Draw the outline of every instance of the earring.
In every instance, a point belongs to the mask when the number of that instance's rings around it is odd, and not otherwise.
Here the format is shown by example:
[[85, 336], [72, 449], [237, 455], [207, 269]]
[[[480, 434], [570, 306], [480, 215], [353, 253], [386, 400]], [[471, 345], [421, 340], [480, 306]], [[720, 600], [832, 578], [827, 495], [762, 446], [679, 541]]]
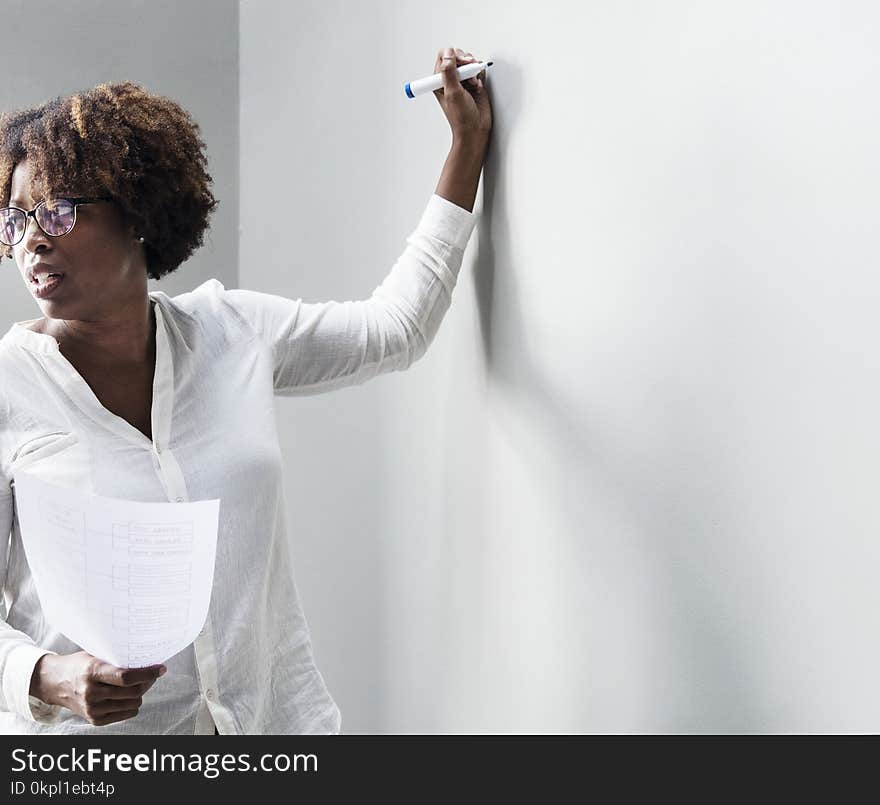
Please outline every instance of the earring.
[[145, 237], [141, 236], [137, 238], [138, 243], [139, 242], [142, 243], [144, 242], [144, 238]]

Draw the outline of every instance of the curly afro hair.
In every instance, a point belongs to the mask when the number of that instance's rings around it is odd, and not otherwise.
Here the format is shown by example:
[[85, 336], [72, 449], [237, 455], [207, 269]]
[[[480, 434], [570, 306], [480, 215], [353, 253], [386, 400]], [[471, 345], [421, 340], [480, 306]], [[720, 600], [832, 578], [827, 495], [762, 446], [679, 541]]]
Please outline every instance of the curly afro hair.
[[[158, 279], [177, 269], [202, 243], [209, 217], [218, 203], [210, 189], [212, 178], [206, 171], [207, 163], [199, 125], [172, 99], [151, 93], [135, 82], [103, 83], [89, 89], [36, 106], [0, 115], [0, 206], [9, 205], [12, 174], [17, 163], [27, 158], [31, 168], [31, 198], [53, 198], [55, 193], [74, 192], [83, 196], [111, 196], [144, 244], [148, 277]], [[0, 244], [0, 256], [12, 258], [13, 248]]]

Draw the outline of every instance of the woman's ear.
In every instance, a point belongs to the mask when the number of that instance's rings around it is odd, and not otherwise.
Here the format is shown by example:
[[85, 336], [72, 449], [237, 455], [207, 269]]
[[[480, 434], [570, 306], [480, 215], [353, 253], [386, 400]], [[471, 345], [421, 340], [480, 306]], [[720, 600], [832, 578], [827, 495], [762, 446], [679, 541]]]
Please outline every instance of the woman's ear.
[[135, 231], [135, 224], [128, 224], [127, 231], [129, 239], [141, 243], [143, 242], [143, 238]]

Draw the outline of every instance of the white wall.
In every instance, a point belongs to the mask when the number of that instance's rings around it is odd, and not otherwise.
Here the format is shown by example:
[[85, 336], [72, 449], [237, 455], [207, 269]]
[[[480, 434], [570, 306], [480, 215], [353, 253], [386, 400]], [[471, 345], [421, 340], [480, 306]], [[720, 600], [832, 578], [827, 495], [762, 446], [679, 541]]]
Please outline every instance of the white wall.
[[[880, 124], [876, 101], [880, 10], [866, 2], [619, 3], [379, 2], [242, 0], [241, 8], [241, 286], [310, 300], [366, 298], [390, 269], [435, 186], [451, 139], [435, 98], [404, 99], [403, 82], [431, 72], [437, 49], [450, 44], [497, 60], [490, 80], [496, 128], [476, 210], [480, 217], [448, 316], [427, 355], [410, 370], [324, 396], [278, 400], [297, 575], [320, 666], [341, 708], [345, 732], [728, 732], [875, 731], [880, 727], [877, 458], [880, 453], [878, 359], [876, 227]], [[271, 203], [291, 204], [299, 222], [291, 229], [274, 225], [265, 210]]]
[[[159, 281], [149, 280], [148, 288], [175, 296], [213, 277], [234, 288], [238, 272], [238, 0], [77, 0], [71, 4], [51, 0], [3, 0], [3, 65], [7, 72], [0, 86], [0, 110], [9, 111], [32, 106], [107, 82], [131, 80], [158, 94], [165, 95], [180, 103], [200, 126], [208, 157], [208, 171], [214, 179], [213, 192], [219, 202], [202, 246], [180, 269]], [[41, 317], [40, 307], [20, 277], [13, 260], [0, 260], [0, 329], [4, 334], [13, 322]]]

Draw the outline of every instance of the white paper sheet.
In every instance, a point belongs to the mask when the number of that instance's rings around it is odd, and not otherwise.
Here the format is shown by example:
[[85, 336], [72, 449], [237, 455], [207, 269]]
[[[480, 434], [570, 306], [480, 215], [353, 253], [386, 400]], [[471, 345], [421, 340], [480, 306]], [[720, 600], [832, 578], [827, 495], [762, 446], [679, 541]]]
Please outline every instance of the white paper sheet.
[[47, 482], [20, 470], [15, 479], [15, 500], [25, 552], [46, 618], [62, 633], [92, 655], [121, 667], [140, 667], [161, 663], [193, 642], [206, 620], [213, 581], [220, 499], [185, 503], [148, 503], [93, 495]]

